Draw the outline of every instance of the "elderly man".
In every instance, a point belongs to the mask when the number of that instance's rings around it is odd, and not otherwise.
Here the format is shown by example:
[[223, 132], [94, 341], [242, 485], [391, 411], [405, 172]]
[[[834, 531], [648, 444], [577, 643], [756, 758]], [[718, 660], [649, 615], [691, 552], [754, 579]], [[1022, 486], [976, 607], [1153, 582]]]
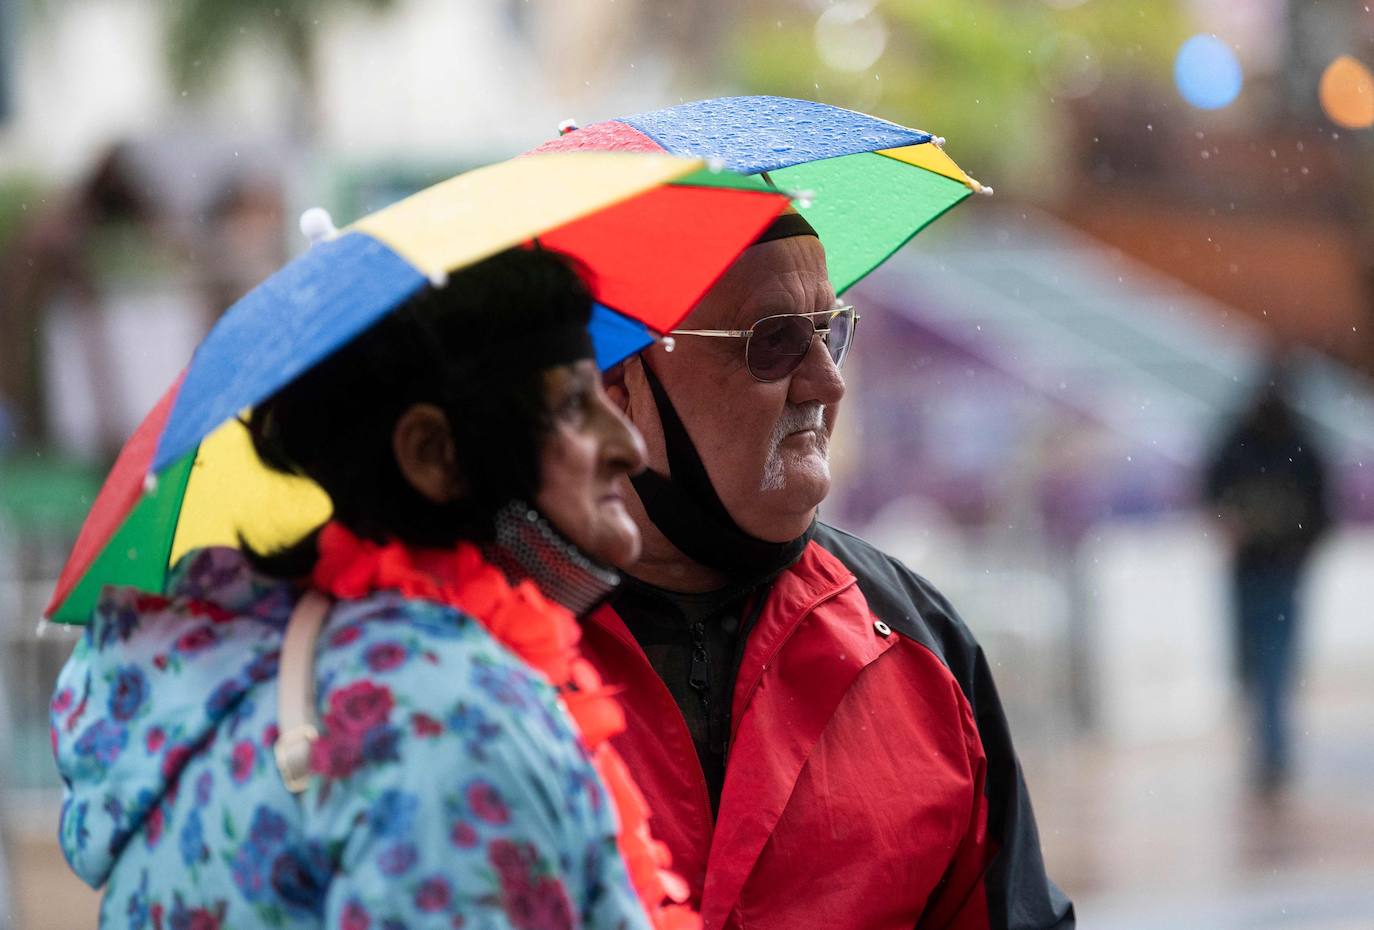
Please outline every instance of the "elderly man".
[[865, 542], [815, 521], [830, 486], [827, 448], [845, 386], [839, 369], [853, 333], [853, 309], [837, 309], [820, 241], [802, 216], [781, 216], [708, 293], [673, 339], [608, 373], [608, 391], [646, 437], [650, 466], [624, 497], [645, 538], [644, 552], [622, 590], [587, 626], [585, 648], [607, 679], [621, 689], [629, 726], [617, 743], [653, 806], [655, 833], [668, 844], [709, 930], [793, 928], [1065, 928], [1074, 926], [1072, 906], [1045, 874], [1031, 807], [984, 655], [953, 609], [928, 583]]

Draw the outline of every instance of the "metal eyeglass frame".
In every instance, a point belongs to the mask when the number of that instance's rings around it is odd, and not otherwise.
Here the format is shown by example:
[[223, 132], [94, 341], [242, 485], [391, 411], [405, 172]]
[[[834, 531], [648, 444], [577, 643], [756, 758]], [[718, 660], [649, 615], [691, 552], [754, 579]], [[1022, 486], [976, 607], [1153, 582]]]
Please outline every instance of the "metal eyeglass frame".
[[[690, 335], [723, 338], [745, 338], [746, 366], [755, 380], [765, 383], [771, 383], [789, 375], [801, 364], [801, 355], [796, 366], [785, 374], [772, 379], [759, 378], [748, 364], [748, 356], [749, 340], [760, 323], [782, 317], [805, 317], [814, 320], [818, 317], [833, 319], [836, 315], [847, 312], [853, 313], [850, 337], [851, 346], [860, 316], [854, 309], [853, 305], [843, 304], [827, 310], [802, 313], [789, 313], [775, 314], [759, 319], [750, 330], [692, 330], [676, 329], [669, 332], [669, 336]], [[821, 336], [829, 346], [829, 327], [822, 328], [817, 326], [813, 332], [813, 343], [815, 336]], [[849, 351], [847, 346], [845, 354], [836, 362], [837, 367], [841, 367]]]

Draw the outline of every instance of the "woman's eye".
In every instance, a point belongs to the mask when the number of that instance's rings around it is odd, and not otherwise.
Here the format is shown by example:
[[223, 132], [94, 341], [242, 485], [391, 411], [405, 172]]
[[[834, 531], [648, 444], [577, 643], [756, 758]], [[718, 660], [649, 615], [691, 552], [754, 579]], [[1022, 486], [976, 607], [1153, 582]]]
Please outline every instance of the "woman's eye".
[[555, 415], [560, 419], [572, 421], [580, 418], [585, 412], [589, 394], [584, 390], [575, 390], [566, 395], [558, 406]]

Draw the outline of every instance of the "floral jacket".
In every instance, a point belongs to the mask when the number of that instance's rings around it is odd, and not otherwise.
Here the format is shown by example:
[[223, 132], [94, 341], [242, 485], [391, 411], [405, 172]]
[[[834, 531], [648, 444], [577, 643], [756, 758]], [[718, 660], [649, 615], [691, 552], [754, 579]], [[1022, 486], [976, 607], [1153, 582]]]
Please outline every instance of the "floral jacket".
[[399, 928], [643, 928], [647, 921], [616, 850], [613, 810], [551, 687], [472, 621], [447, 607], [385, 593], [335, 606], [318, 643], [316, 673], [326, 772], [299, 797], [287, 793], [275, 764], [278, 649], [296, 593], [290, 586], [256, 576], [234, 549], [204, 549], [179, 562], [164, 598], [110, 588], [60, 676], [51, 708], [53, 747], [66, 786], [60, 838], [71, 868], [93, 887], [105, 887], [100, 926], [147, 930], [210, 930], [257, 927], [395, 930]]

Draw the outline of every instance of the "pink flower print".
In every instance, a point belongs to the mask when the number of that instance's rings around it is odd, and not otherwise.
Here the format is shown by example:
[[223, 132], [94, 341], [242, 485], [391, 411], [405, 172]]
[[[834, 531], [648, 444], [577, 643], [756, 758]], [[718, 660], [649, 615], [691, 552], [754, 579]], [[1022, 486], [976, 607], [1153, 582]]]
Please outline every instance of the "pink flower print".
[[345, 906], [340, 919], [341, 930], [368, 930], [371, 924], [370, 914], [361, 903], [355, 900], [350, 900]]
[[508, 823], [510, 819], [509, 809], [494, 786], [483, 780], [475, 780], [468, 785], [465, 791], [465, 797], [469, 808], [478, 819], [487, 823], [499, 825]]
[[345, 731], [361, 735], [372, 727], [386, 721], [394, 705], [394, 700], [389, 689], [365, 680], [338, 690], [331, 694], [329, 709], [325, 721], [327, 728], [334, 732]]
[[476, 846], [478, 842], [478, 834], [472, 825], [461, 821], [454, 824], [450, 837], [452, 844], [460, 848], [470, 849]]
[[204, 626], [185, 634], [178, 638], [175, 647], [177, 651], [187, 654], [192, 654], [214, 644], [218, 638], [211, 627]]
[[395, 669], [403, 664], [407, 657], [407, 650], [397, 642], [381, 642], [368, 647], [364, 656], [367, 666], [374, 674], [378, 674]]
[[256, 749], [252, 741], [244, 739], [235, 744], [231, 754], [231, 778], [235, 784], [243, 784], [251, 777], [256, 759]]
[[411, 721], [415, 736], [426, 737], [439, 736], [443, 731], [443, 726], [439, 721], [423, 713], [413, 713]]
[[416, 892], [415, 901], [416, 906], [421, 912], [430, 913], [443, 910], [449, 907], [452, 898], [450, 887], [446, 879], [441, 876], [435, 875], [423, 881]]
[[356, 625], [351, 625], [343, 628], [334, 633], [330, 639], [330, 645], [337, 647], [341, 647], [353, 643], [361, 637], [362, 632], [360, 627]]
[[310, 771], [331, 778], [345, 778], [352, 774], [362, 763], [363, 759], [362, 743], [360, 735], [347, 732], [329, 730], [310, 747]]
[[165, 823], [165, 817], [162, 806], [160, 804], [153, 807], [147, 816], [144, 829], [146, 841], [149, 848], [155, 847], [162, 837]]

